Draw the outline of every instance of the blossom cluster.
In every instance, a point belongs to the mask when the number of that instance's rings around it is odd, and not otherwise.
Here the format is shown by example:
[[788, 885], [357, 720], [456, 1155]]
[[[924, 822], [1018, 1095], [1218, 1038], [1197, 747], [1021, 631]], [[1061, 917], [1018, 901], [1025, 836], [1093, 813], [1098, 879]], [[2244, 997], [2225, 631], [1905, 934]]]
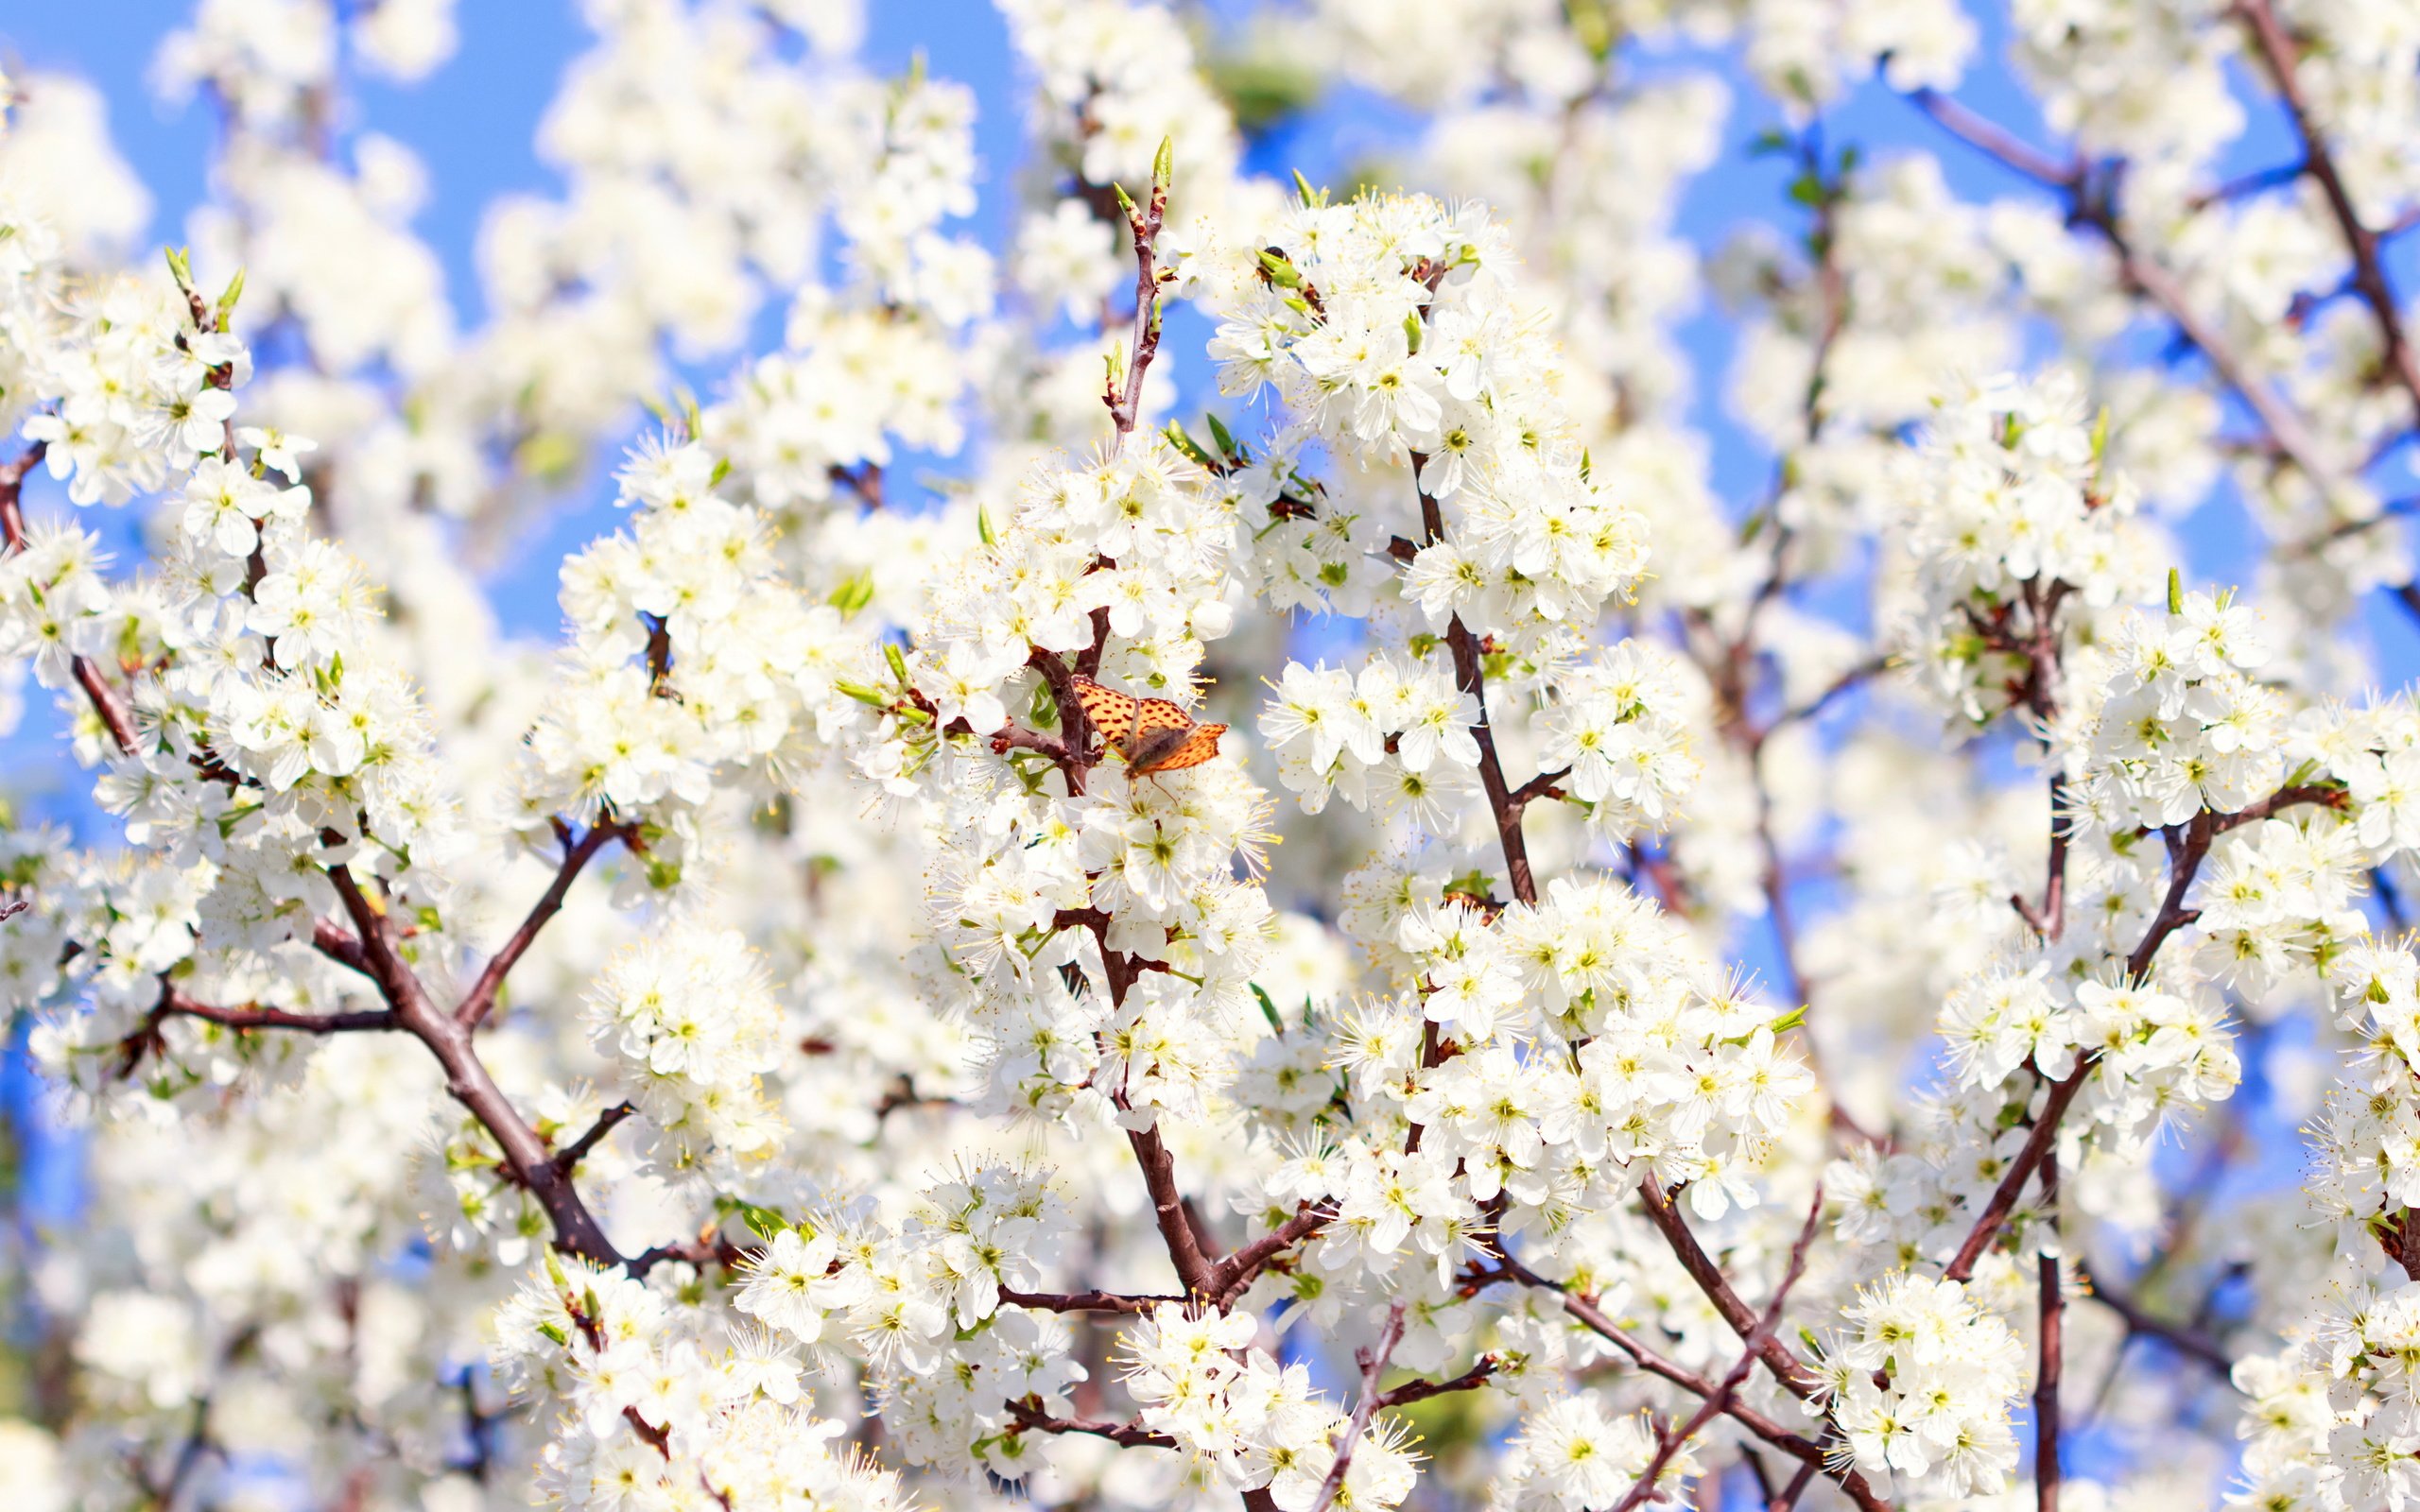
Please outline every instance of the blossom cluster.
[[[2394, 1507], [2416, 1502], [2420, 969], [2400, 930], [2420, 839], [2420, 719], [2362, 595], [2420, 614], [2404, 529], [2420, 395], [2405, 283], [2420, 41], [2387, 7], [2018, 3], [1999, 27], [1937, 0], [1635, 6], [1512, 0], [1177, 7], [1161, 0], [1000, 0], [1022, 149], [992, 155], [994, 98], [916, 62], [873, 69], [856, 0], [597, 0], [536, 140], [543, 179], [489, 207], [467, 286], [416, 225], [442, 184], [353, 82], [427, 77], [458, 44], [450, 0], [198, 0], [152, 75], [211, 136], [208, 192], [162, 257], [96, 92], [40, 71], [0, 84], [0, 998], [76, 1140], [85, 1205], [60, 1222], [28, 1186], [0, 1235], [0, 1300], [37, 1343], [0, 1432], [0, 1503], [35, 1508], [295, 1503], [429, 1512], [1215, 1506], [1599, 1512], [1665, 1503], [1890, 1508]], [[615, 500], [533, 616], [499, 583], [590, 484]], [[1698, 187], [1746, 146], [1782, 192], [1709, 242]], [[1959, 95], [2029, 91], [2043, 145]], [[1703, 371], [1700, 320], [1726, 327], [1730, 373]], [[63, 784], [15, 758], [55, 731]]]

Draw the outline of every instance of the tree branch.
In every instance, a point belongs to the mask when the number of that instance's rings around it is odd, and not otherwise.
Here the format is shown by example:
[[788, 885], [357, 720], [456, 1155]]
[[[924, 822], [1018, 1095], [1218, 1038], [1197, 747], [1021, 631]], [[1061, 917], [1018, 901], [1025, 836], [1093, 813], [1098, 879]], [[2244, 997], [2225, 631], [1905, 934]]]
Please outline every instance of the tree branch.
[[1758, 1315], [1741, 1299], [1718, 1263], [1706, 1253], [1651, 1172], [1644, 1177], [1639, 1194], [1649, 1217], [1664, 1237], [1685, 1270], [1735, 1332], [1753, 1349], [1784, 1387], [1802, 1400], [1815, 1400], [1825, 1390], [1824, 1380], [1768, 1331], [1760, 1333]]
[[2380, 254], [2380, 236], [2361, 220], [2324, 133], [2320, 130], [2300, 87], [2296, 43], [2284, 28], [2269, 0], [2238, 0], [2234, 12], [2243, 20], [2304, 148], [2301, 169], [2318, 181], [2353, 263], [2352, 284], [2371, 312], [2381, 338], [2383, 366], [2389, 377], [2401, 387], [2413, 407], [2414, 423], [2420, 426], [2420, 358], [2411, 343]]
[[476, 1028], [491, 1012], [509, 973], [528, 950], [546, 924], [559, 913], [575, 880], [599, 850], [614, 838], [629, 840], [633, 832], [626, 823], [596, 823], [568, 848], [555, 876], [524, 920], [489, 961], [457, 1008], [454, 1017], [467, 1028]]
[[1155, 241], [1163, 227], [1168, 193], [1172, 145], [1164, 141], [1154, 163], [1152, 181], [1146, 204], [1140, 208], [1128, 203], [1124, 207], [1137, 265], [1134, 325], [1122, 390], [1114, 385], [1103, 394], [1121, 445], [1136, 427], [1140, 400], [1147, 370], [1155, 356], [1162, 333], [1158, 293], [1162, 276], [1156, 265]]
[[[2033, 1399], [2036, 1443], [2034, 1471], [2037, 1512], [2058, 1512], [2061, 1478], [2060, 1447], [2062, 1421], [2060, 1391], [2063, 1369], [2064, 1280], [2063, 1263], [2055, 1247], [2037, 1256], [2038, 1322], [2037, 1380]], [[2055, 1237], [2057, 1226], [2057, 1191], [2056, 1167], [2046, 1169], [2043, 1185], [2046, 1206]]]
[[1500, 1360], [1492, 1353], [1481, 1356], [1472, 1367], [1459, 1376], [1444, 1380], [1419, 1379], [1397, 1385], [1380, 1394], [1377, 1405], [1382, 1408], [1392, 1408], [1443, 1395], [1480, 1388], [1500, 1370]]
[[382, 913], [366, 897], [347, 867], [329, 868], [329, 875], [359, 937], [369, 971], [391, 1007], [397, 1025], [428, 1047], [447, 1074], [447, 1091], [495, 1138], [508, 1170], [533, 1195], [549, 1217], [558, 1248], [599, 1264], [621, 1265], [624, 1262], [539, 1136], [506, 1097], [474, 1050], [471, 1027], [437, 1006], [392, 946]]
[[352, 1011], [321, 1014], [301, 1013], [251, 1004], [233, 1007], [218, 1006], [196, 1000], [172, 984], [164, 982], [158, 1010], [162, 1014], [190, 1017], [241, 1030], [275, 1028], [318, 1035], [340, 1032], [393, 1029], [396, 1025], [395, 1016], [389, 1010]]
[[1309, 1512], [1327, 1512], [1342, 1487], [1355, 1452], [1379, 1405], [1378, 1383], [1403, 1335], [1407, 1302], [1400, 1297], [1391, 1304], [1375, 1346], [1359, 1352], [1358, 1361], [1363, 1370], [1360, 1394], [1336, 1449], [1334, 1460]]
[[1139, 1423], [1057, 1418], [1043, 1413], [1038, 1397], [1031, 1396], [1006, 1403], [1007, 1408], [1022, 1429], [1059, 1435], [1080, 1435], [1099, 1437], [1125, 1447], [1175, 1448], [1177, 1442], [1169, 1435], [1142, 1427]]
[[998, 1297], [1003, 1303], [1042, 1311], [1061, 1313], [1101, 1313], [1147, 1314], [1165, 1303], [1184, 1304], [1188, 1298], [1176, 1295], [1121, 1294], [1096, 1290], [1073, 1293], [1028, 1293], [1001, 1287]]
[[592, 1125], [572, 1143], [556, 1153], [551, 1160], [554, 1166], [567, 1177], [589, 1154], [615, 1128], [638, 1111], [633, 1104], [624, 1100], [602, 1110]]
[[1633, 1512], [1647, 1500], [1665, 1500], [1655, 1486], [1668, 1464], [1714, 1418], [1722, 1415], [1763, 1354], [1764, 1345], [1772, 1339], [1789, 1294], [1803, 1275], [1808, 1252], [1818, 1228], [1824, 1197], [1819, 1181], [1805, 1222], [1789, 1254], [1785, 1272], [1756, 1327], [1731, 1370], [1680, 1429], [1660, 1435], [1656, 1452], [1614, 1512]]

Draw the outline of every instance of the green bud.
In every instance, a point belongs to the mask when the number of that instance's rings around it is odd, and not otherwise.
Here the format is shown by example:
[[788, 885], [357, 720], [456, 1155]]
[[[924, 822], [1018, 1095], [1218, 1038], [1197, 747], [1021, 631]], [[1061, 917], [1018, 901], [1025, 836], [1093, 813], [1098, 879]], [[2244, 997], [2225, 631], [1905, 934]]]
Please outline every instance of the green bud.
[[221, 333], [229, 329], [230, 319], [243, 290], [245, 283], [245, 271], [239, 266], [216, 304], [216, 327]]
[[829, 595], [827, 601], [846, 617], [852, 616], [872, 602], [874, 591], [871, 572], [860, 572], [840, 583]]

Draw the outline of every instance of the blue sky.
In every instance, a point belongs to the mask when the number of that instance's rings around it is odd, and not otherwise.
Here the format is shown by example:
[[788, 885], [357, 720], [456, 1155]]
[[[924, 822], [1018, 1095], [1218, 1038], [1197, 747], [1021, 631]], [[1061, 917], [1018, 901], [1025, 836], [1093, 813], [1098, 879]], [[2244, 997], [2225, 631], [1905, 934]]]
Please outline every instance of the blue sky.
[[[463, 43], [454, 58], [423, 84], [403, 89], [370, 78], [349, 78], [350, 125], [406, 141], [428, 164], [433, 197], [417, 226], [444, 262], [456, 308], [466, 322], [480, 317], [472, 256], [482, 207], [502, 192], [554, 190], [556, 178], [533, 148], [536, 128], [562, 69], [589, 41], [571, 0], [471, 0], [457, 10]], [[0, 59], [84, 74], [108, 95], [113, 137], [155, 196], [154, 238], [179, 240], [185, 214], [202, 198], [214, 127], [206, 108], [156, 103], [145, 81], [158, 40], [189, 14], [192, 0], [24, 0], [0, 15]], [[902, 71], [920, 49], [933, 73], [969, 84], [978, 99], [978, 146], [987, 169], [976, 231], [996, 245], [1006, 228], [1021, 150], [1022, 97], [1003, 23], [988, 0], [870, 0], [866, 59], [878, 71]], [[1737, 68], [1714, 59], [1734, 94], [1722, 158], [1688, 190], [1679, 213], [1682, 232], [1709, 249], [1745, 224], [1761, 221], [1794, 235], [1804, 220], [1783, 195], [1789, 166], [1748, 152], [1750, 140], [1780, 120]], [[1771, 478], [1771, 459], [1730, 421], [1721, 404], [1733, 341], [1728, 315], [1708, 301], [1679, 332], [1698, 376], [1693, 420], [1711, 438], [1716, 491], [1739, 514], [1761, 500]], [[1322, 182], [1409, 131], [1404, 112], [1345, 90], [1256, 146], [1250, 165], [1281, 176], [1298, 167]], [[1828, 114], [1824, 127], [1833, 145], [1858, 144], [1869, 160], [1912, 146], [1937, 151], [1955, 189], [1976, 198], [2024, 190], [2017, 177], [1949, 141], [1884, 87], [1868, 85]], [[493, 586], [507, 624], [537, 634], [553, 630], [552, 562], [605, 523], [592, 500], [510, 563]], [[2054, 140], [1999, 59], [2005, 32], [1996, 7], [1983, 8], [1981, 54], [1960, 93], [1969, 104], [2038, 142]], [[2244, 543], [2241, 522], [2222, 507], [2199, 520], [2185, 541], [2191, 569], [2225, 580]], [[2420, 669], [2420, 639], [2384, 610], [2373, 616], [2394, 678]], [[2284, 161], [2288, 143], [2273, 122], [2249, 132], [2235, 155], [2244, 167]], [[1167, 348], [1187, 396], [1199, 390], [1199, 332], [1180, 322]], [[1639, 73], [1706, 65], [1708, 55], [1693, 49], [1639, 58]]]

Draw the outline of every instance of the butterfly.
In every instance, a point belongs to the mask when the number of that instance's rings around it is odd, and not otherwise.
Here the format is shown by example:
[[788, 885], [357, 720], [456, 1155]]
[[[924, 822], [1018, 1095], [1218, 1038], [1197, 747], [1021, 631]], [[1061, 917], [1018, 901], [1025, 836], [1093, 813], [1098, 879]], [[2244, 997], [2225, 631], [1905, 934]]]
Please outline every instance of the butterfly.
[[1205, 763], [1218, 754], [1219, 737], [1230, 728], [1223, 724], [1200, 725], [1177, 704], [1162, 698], [1139, 698], [1080, 676], [1073, 679], [1076, 695], [1089, 721], [1125, 760], [1130, 778], [1182, 770]]

